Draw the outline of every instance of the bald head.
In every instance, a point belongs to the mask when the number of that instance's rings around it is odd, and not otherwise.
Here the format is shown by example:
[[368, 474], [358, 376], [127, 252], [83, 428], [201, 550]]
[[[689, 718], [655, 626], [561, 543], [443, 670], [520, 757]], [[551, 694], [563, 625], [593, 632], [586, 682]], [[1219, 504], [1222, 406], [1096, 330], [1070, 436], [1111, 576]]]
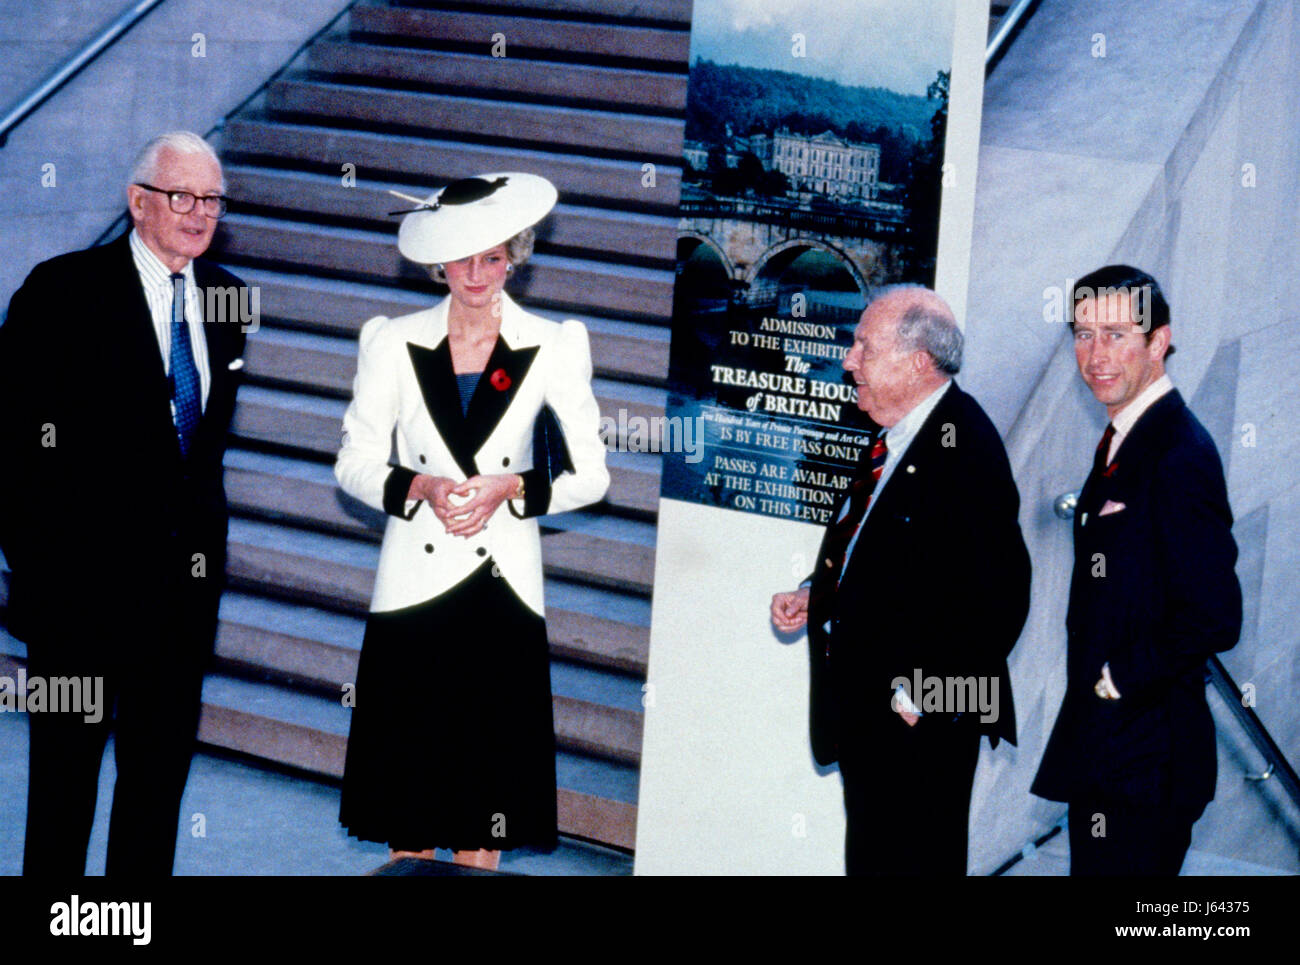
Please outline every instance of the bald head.
[[885, 287], [865, 309], [855, 332], [854, 344], [843, 364], [858, 386], [858, 405], [879, 425], [891, 427], [960, 369], [963, 340], [950, 307], [935, 292], [920, 285]]

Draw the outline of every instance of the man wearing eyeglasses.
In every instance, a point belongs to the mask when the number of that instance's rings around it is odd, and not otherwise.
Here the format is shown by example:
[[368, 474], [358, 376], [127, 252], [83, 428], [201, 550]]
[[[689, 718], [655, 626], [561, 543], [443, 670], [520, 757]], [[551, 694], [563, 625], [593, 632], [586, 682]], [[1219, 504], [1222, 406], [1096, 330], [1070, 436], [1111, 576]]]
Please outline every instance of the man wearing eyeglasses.
[[1215, 795], [1218, 753], [1215, 726], [1205, 694], [1206, 660], [1237, 645], [1243, 622], [1242, 595], [1235, 569], [1238, 554], [1224, 472], [1214, 440], [1184, 401], [1165, 370], [1173, 349], [1170, 305], [1154, 276], [1129, 265], [1108, 265], [1076, 281], [1068, 320], [1080, 376], [1109, 417], [1078, 500], [1074, 523], [1074, 561], [1066, 620], [1066, 685], [1060, 709], [1030, 792], [1068, 805], [1071, 876], [1176, 876], [1181, 872], [1195, 823]]
[[225, 206], [221, 165], [210, 147], [194, 133], [175, 132], [153, 139], [138, 154], [126, 193], [133, 229], [113, 243], [56, 257], [35, 267], [12, 300], [0, 336], [0, 448], [8, 463], [0, 481], [0, 542], [11, 572], [8, 629], [27, 644], [28, 683], [81, 680], [80, 699], [35, 706], [29, 699], [30, 759], [24, 874], [80, 875], [84, 870], [106, 737], [113, 730], [116, 776], [108, 838], [106, 873], [166, 876], [172, 871], [180, 809], [196, 734], [204, 672], [212, 651], [224, 574], [227, 515], [221, 463], [242, 366], [245, 324], [231, 304], [249, 304], [238, 278], [202, 258]]

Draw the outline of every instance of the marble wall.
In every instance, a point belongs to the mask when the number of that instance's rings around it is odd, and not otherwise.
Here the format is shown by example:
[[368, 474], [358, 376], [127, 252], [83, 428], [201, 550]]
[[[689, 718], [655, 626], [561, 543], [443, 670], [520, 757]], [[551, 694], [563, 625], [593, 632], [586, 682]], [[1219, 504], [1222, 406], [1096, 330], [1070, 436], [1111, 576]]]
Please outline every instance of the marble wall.
[[[1294, 0], [1150, 0], [1097, 5], [1045, 0], [987, 85], [968, 318], [968, 362], [962, 378], [1004, 431], [1023, 499], [1022, 521], [1035, 565], [1032, 616], [1011, 660], [1021, 746], [984, 751], [972, 806], [971, 871], [986, 874], [1059, 819], [1065, 808], [1027, 795], [1064, 688], [1064, 613], [1071, 563], [1069, 527], [1050, 512], [1055, 495], [1080, 487], [1106, 415], [1080, 381], [1051, 293], [1103, 263], [1130, 262], [1155, 273], [1170, 296], [1177, 353], [1168, 371], [1221, 449], [1234, 512], [1247, 619], [1240, 644], [1223, 659], [1237, 683], [1254, 685], [1257, 712], [1294, 765], [1300, 764], [1300, 716], [1291, 697], [1300, 683], [1295, 617], [1300, 611], [1300, 586], [1296, 582], [1300, 495], [1300, 312], [1288, 290], [1300, 267], [1296, 239], [1300, 210], [1300, 132], [1294, 122], [1300, 103], [1300, 13]], [[1299, 871], [1300, 813], [1274, 782], [1246, 782], [1243, 774], [1262, 770], [1259, 757], [1216, 694], [1210, 697], [1221, 739], [1218, 795], [1196, 827], [1193, 846], [1206, 869], [1205, 856]]]
[[[124, 182], [134, 153], [145, 140], [161, 131], [184, 128], [206, 133], [291, 58], [301, 45], [349, 4], [342, 0], [170, 0], [156, 8], [14, 131], [0, 153], [0, 216], [6, 227], [0, 238], [0, 311], [33, 266], [52, 255], [92, 244], [125, 208]], [[78, 0], [35, 0], [19, 5], [8, 5], [0, 16], [0, 46], [7, 69], [0, 85], [0, 104], [9, 107], [130, 4]]]

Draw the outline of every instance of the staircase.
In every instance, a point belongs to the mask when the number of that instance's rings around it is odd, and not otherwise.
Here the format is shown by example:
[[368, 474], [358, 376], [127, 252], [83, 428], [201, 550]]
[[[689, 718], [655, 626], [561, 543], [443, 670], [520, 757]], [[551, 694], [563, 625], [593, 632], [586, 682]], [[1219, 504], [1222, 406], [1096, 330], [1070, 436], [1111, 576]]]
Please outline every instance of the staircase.
[[[226, 464], [232, 518], [226, 598], [217, 642], [218, 670], [206, 680], [199, 739], [209, 745], [314, 775], [337, 779], [342, 771], [349, 714], [339, 698], [354, 675], [381, 537], [382, 515], [344, 495], [331, 472], [355, 369], [357, 332], [369, 317], [426, 308], [442, 293], [396, 251], [393, 188], [419, 196], [452, 179], [492, 170], [520, 169], [546, 176], [558, 187], [561, 199], [511, 290], [526, 306], [552, 318], [578, 317], [589, 327], [601, 415], [662, 416], [668, 352], [690, 0], [529, 0], [523, 3], [398, 4], [362, 0], [339, 28], [320, 38], [248, 108], [228, 121], [220, 138], [229, 194], [237, 202], [218, 235], [212, 254], [261, 291], [261, 328], [249, 336], [245, 373]], [[560, 834], [628, 851], [633, 849], [659, 468], [655, 453], [610, 453], [610, 494], [600, 506], [542, 521], [558, 761]]]

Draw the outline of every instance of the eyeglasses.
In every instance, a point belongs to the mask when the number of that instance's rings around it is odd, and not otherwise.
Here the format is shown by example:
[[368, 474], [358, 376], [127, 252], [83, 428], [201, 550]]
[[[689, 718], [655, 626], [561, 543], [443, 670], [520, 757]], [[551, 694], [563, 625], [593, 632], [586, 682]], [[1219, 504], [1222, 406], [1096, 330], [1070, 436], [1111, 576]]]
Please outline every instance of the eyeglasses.
[[136, 181], [136, 186], [167, 196], [170, 209], [173, 213], [187, 214], [193, 211], [197, 202], [203, 202], [203, 213], [215, 219], [223, 217], [227, 211], [227, 198], [217, 195], [197, 196], [190, 192], [175, 190], [170, 191]]

